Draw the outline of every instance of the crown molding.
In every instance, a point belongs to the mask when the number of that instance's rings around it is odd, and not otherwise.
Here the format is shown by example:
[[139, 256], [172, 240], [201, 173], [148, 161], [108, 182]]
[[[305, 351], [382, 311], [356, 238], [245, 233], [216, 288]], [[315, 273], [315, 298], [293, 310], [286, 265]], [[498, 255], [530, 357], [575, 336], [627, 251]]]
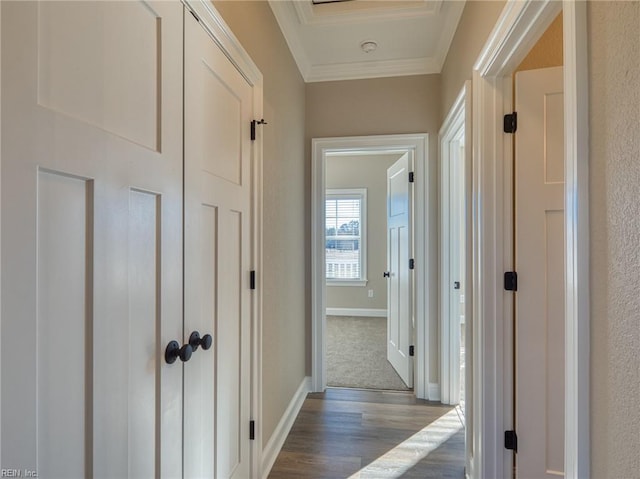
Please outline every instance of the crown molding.
[[438, 67], [438, 72], [441, 72], [445, 62], [450, 47], [458, 27], [466, 2], [460, 1], [455, 1], [453, 2], [449, 2], [448, 7], [451, 10], [451, 14], [446, 17], [446, 21], [443, 27], [443, 30], [440, 36], [434, 57]]
[[[395, 8], [383, 8], [376, 11], [368, 10], [357, 12], [349, 12], [323, 16], [322, 19], [314, 13], [311, 1], [298, 1], [268, 0], [269, 4], [301, 75], [306, 83], [315, 82], [374, 78], [380, 77], [403, 76], [440, 73], [443, 66], [465, 4], [465, 1], [455, 1], [443, 6], [443, 0], [430, 1], [418, 6], [402, 4]], [[441, 13], [443, 8], [449, 9], [454, 14], [448, 15], [434, 55], [427, 57], [393, 60], [368, 61], [348, 63], [313, 65], [302, 43], [300, 29], [311, 22], [315, 25], [357, 23], [371, 19], [414, 18], [417, 10], [429, 15]]]
[[365, 79], [385, 77], [404, 76], [439, 73], [441, 69], [434, 58], [415, 58], [399, 60], [361, 62], [345, 64], [333, 64], [327, 65], [311, 66], [309, 73], [304, 80], [309, 83], [315, 82], [345, 80]]
[[383, 19], [387, 20], [412, 19], [423, 16], [438, 15], [442, 7], [443, 0], [424, 0], [421, 5], [409, 4], [398, 1], [396, 7], [372, 7], [365, 9], [356, 9], [353, 4], [348, 3], [336, 4], [330, 4], [331, 12], [321, 12], [321, 9], [326, 9], [330, 5], [315, 5], [310, 1], [292, 1], [299, 21], [302, 25], [325, 25], [348, 24], [356, 24]]
[[289, 6], [289, 2], [276, 0], [269, 0], [268, 2], [291, 53], [305, 82], [309, 73], [311, 66], [306, 53], [300, 41], [298, 40], [299, 36], [295, 26], [299, 21], [294, 11]]

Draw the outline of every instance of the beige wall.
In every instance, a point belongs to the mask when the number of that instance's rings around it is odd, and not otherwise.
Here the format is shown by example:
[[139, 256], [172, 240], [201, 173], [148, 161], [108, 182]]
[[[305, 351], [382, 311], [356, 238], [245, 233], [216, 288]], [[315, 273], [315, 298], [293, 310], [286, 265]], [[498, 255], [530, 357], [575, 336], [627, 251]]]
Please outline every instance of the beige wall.
[[516, 71], [521, 71], [544, 68], [559, 66], [563, 66], [563, 16], [561, 12], [547, 29], [524, 59], [516, 69]]
[[[330, 308], [346, 308], [387, 309], [387, 283], [382, 274], [386, 269], [387, 262], [386, 253], [386, 209], [387, 189], [386, 180], [387, 170], [401, 155], [373, 155], [343, 156], [327, 158], [325, 170], [326, 177], [325, 182], [326, 188], [367, 188], [367, 237], [367, 271], [368, 281], [366, 286], [327, 286], [326, 306]], [[374, 298], [368, 297], [367, 290], [373, 290]]]
[[[310, 147], [312, 138], [415, 133], [429, 133], [429, 173], [431, 180], [427, 193], [431, 207], [430, 215], [431, 221], [427, 227], [431, 235], [431, 250], [428, 254], [432, 264], [436, 264], [437, 244], [437, 201], [436, 162], [438, 135], [440, 124], [440, 75], [420, 75], [415, 76], [313, 83], [307, 84], [306, 99], [306, 140], [308, 168], [305, 188], [311, 191], [311, 177], [310, 170], [311, 160]], [[437, 335], [437, 305], [434, 301], [429, 312], [430, 319], [434, 319], [430, 332], [430, 361], [429, 382], [438, 382], [439, 370], [439, 345]], [[430, 280], [435, 285], [437, 268], [433, 268]], [[311, 348], [310, 326], [309, 322], [307, 344], [309, 352]], [[309, 244], [311, 227], [309, 222], [307, 230]]]
[[260, 285], [263, 295], [263, 360], [262, 365], [263, 383], [263, 403], [262, 436], [264, 443], [268, 440], [305, 375], [305, 332], [307, 312], [306, 301], [308, 276], [305, 259], [307, 238], [305, 234], [307, 210], [305, 210], [305, 161], [304, 157], [305, 85], [267, 2], [260, 1], [248, 2], [215, 1], [215, 6], [264, 75], [264, 116], [269, 125], [262, 127], [264, 142], [264, 185], [263, 192], [264, 206], [263, 231], [264, 237], [263, 272], [264, 284]]
[[640, 129], [640, 2], [631, 2], [588, 2], [588, 13], [590, 152], [591, 290], [591, 428], [592, 478], [640, 478]]
[[446, 116], [463, 86], [465, 81], [471, 80], [473, 66], [476, 60], [505, 5], [505, 1], [493, 1], [467, 0], [455, 35], [442, 70], [442, 89], [441, 102], [442, 120]]

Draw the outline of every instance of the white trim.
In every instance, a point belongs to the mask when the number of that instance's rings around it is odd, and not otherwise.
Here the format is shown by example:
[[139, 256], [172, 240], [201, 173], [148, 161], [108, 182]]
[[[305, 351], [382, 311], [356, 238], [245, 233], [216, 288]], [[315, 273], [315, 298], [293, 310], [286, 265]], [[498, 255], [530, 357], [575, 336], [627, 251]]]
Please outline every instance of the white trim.
[[430, 401], [440, 401], [441, 399], [441, 393], [440, 384], [436, 383], [429, 383], [428, 386], [428, 397]]
[[588, 69], [587, 6], [585, 2], [563, 1], [564, 58], [565, 138], [565, 193], [566, 267], [565, 284], [566, 306], [566, 339], [565, 362], [566, 373], [565, 396], [565, 478], [588, 478], [590, 474], [590, 361], [589, 246], [589, 152]]
[[[263, 118], [263, 77], [261, 72], [224, 21], [222, 17], [211, 3], [205, 0], [183, 0], [184, 5], [197, 16], [201, 25], [241, 74], [253, 88], [253, 114], [255, 118]], [[262, 290], [259, 288], [252, 292], [251, 309], [251, 389], [250, 393], [251, 417], [256, 423], [255, 440], [251, 441], [251, 457], [250, 461], [251, 477], [260, 477], [262, 462], [262, 436], [261, 432], [262, 400]], [[263, 162], [262, 158], [263, 148], [262, 135], [259, 128], [256, 140], [252, 142], [252, 157], [251, 212], [253, 220], [251, 226], [251, 268], [255, 271], [258, 284], [262, 284], [263, 238]]]
[[[1, 292], [0, 295], [0, 358], [2, 351], [2, 321]], [[2, 115], [0, 114], [0, 186], [1, 182], [2, 161], [1, 157], [2, 147], [1, 149], [2, 128], [1, 119]], [[2, 413], [2, 370], [0, 367], [0, 417], [2, 416], [1, 411]], [[2, 50], [1, 46], [1, 24], [2, 26], [1, 15], [2, 8], [0, 5], [0, 72], [2, 63], [1, 58], [1, 54]], [[2, 432], [0, 427], [0, 464], [4, 464], [2, 460]], [[2, 90], [1, 85], [1, 73], [0, 75], [0, 112], [2, 111], [2, 101], [1, 94]], [[2, 269], [0, 264], [0, 293], [2, 290]], [[0, 212], [0, 225], [2, 224], [1, 219], [1, 214]], [[0, 238], [2, 237], [1, 232], [1, 225], [0, 228]], [[0, 198], [1, 196], [1, 190], [0, 192]]]
[[269, 0], [268, 2], [291, 53], [295, 61], [299, 71], [305, 81], [310, 73], [311, 65], [297, 33], [295, 27], [298, 21], [296, 14], [287, 2], [279, 0]]
[[324, 227], [318, 227], [324, 223], [325, 159], [328, 154], [342, 152], [346, 153], [366, 151], [397, 150], [413, 152], [415, 169], [414, 198], [415, 205], [423, 207], [422, 214], [415, 214], [414, 245], [422, 245], [413, 252], [416, 263], [415, 276], [415, 317], [416, 355], [414, 359], [415, 393], [418, 398], [430, 399], [428, 392], [429, 356], [429, 330], [437, 330], [437, 318], [433, 311], [435, 289], [437, 285], [431, 283], [435, 269], [436, 259], [430, 255], [431, 243], [427, 227], [432, 213], [428, 200], [427, 192], [430, 187], [428, 147], [428, 134], [409, 134], [407, 135], [391, 135], [313, 139], [312, 146], [312, 312], [312, 387], [314, 391], [323, 391], [326, 387], [325, 344], [325, 329], [326, 297], [324, 275]]
[[296, 11], [298, 19], [301, 24], [326, 25], [346, 24], [350, 25], [373, 21], [386, 21], [398, 19], [411, 19], [424, 16], [430, 16], [438, 14], [441, 10], [442, 0], [425, 2], [421, 4], [398, 4], [392, 7], [387, 4], [379, 4], [374, 7], [362, 8], [356, 3], [349, 3], [335, 4], [330, 12], [319, 11], [318, 7], [314, 6], [312, 2], [304, 2], [296, 1], [292, 2]]
[[452, 12], [447, 16], [433, 56], [402, 59], [326, 64], [321, 65], [312, 63], [304, 47], [300, 31], [302, 25], [349, 24], [370, 21], [410, 18], [418, 16], [429, 16], [441, 13], [443, 0], [425, 2], [421, 5], [405, 5], [394, 8], [385, 7], [352, 11], [354, 7], [359, 9], [358, 3], [333, 4], [333, 9], [342, 9], [347, 10], [336, 14], [321, 14], [310, 2], [270, 0], [268, 2], [303, 79], [306, 83], [329, 81], [363, 79], [441, 73], [448, 50], [452, 42], [464, 8], [464, 2], [450, 2], [447, 6]]
[[[460, 379], [460, 351], [459, 332], [460, 324], [459, 320], [452, 321], [450, 310], [451, 298], [451, 284], [456, 278], [450, 277], [451, 244], [458, 244], [458, 239], [451, 239], [450, 222], [450, 188], [452, 180], [450, 165], [452, 143], [457, 142], [461, 134], [465, 134], [465, 119], [466, 93], [469, 86], [465, 83], [449, 112], [439, 132], [439, 143], [440, 149], [438, 160], [440, 174], [439, 179], [439, 192], [440, 196], [439, 211], [439, 231], [440, 235], [438, 260], [439, 264], [439, 315], [440, 347], [440, 371], [441, 401], [445, 404], [455, 404], [459, 403]], [[463, 282], [465, 289], [470, 288], [466, 277], [457, 279]], [[464, 194], [466, 206], [467, 193], [465, 190]], [[469, 189], [469, 185], [465, 182], [465, 188]], [[465, 265], [465, 271], [471, 266]], [[461, 158], [462, 161], [466, 164], [465, 158]], [[462, 261], [466, 263], [466, 256]]]
[[438, 73], [441, 73], [451, 45], [458, 27], [466, 2], [464, 1], [455, 1], [451, 2], [448, 2], [448, 8], [452, 9], [451, 15], [447, 16], [446, 23], [440, 36], [438, 42], [435, 55], [432, 57], [438, 66]]
[[[511, 111], [512, 84], [510, 75], [563, 7], [560, 2], [549, 0], [527, 0], [507, 3], [474, 67], [473, 78], [473, 194], [474, 198], [473, 249], [474, 316], [475, 320], [474, 349], [474, 434], [475, 452], [474, 470], [476, 477], [507, 478], [512, 476], [513, 455], [501, 447], [503, 431], [513, 426], [512, 295], [502, 290], [502, 273], [512, 267], [512, 220], [511, 147], [501, 130], [502, 115]], [[565, 409], [567, 413], [565, 425], [565, 448], [566, 478], [583, 478], [589, 475], [589, 294], [588, 237], [588, 115], [586, 45], [586, 6], [580, 2], [566, 1], [564, 16], [566, 187], [567, 213], [565, 217], [567, 262], [566, 267], [566, 351], [567, 356]]]
[[304, 402], [311, 389], [311, 377], [305, 377], [302, 381], [284, 413], [262, 452], [262, 473], [260, 477], [267, 478], [278, 456]]
[[366, 287], [369, 279], [365, 278], [360, 280], [330, 280], [332, 279], [327, 280], [327, 287]]
[[326, 310], [326, 315], [331, 316], [342, 316], [365, 317], [387, 317], [387, 309], [376, 309], [354, 308], [332, 308], [328, 307]]
[[309, 68], [306, 75], [303, 75], [306, 82], [310, 83], [315, 82], [362, 79], [429, 74], [440, 73], [441, 66], [435, 57], [423, 57], [419, 58], [358, 62], [354, 62], [342, 64], [312, 65]]

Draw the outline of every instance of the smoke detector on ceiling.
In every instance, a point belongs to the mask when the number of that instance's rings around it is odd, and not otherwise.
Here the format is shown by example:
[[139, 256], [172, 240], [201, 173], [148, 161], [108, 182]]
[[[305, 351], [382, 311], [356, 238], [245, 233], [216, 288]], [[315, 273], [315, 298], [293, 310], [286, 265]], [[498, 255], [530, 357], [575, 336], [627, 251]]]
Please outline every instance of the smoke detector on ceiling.
[[370, 53], [376, 50], [378, 46], [378, 44], [374, 41], [365, 41], [360, 44], [360, 46], [364, 53]]

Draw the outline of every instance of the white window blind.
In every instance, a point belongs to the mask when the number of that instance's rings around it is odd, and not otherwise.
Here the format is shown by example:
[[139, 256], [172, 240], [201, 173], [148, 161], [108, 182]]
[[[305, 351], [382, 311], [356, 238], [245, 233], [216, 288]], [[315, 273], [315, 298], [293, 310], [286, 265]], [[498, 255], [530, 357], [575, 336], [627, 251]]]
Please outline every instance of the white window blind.
[[326, 277], [328, 281], [351, 282], [365, 280], [365, 224], [366, 190], [361, 189], [355, 190], [327, 190], [325, 201], [326, 240]]

